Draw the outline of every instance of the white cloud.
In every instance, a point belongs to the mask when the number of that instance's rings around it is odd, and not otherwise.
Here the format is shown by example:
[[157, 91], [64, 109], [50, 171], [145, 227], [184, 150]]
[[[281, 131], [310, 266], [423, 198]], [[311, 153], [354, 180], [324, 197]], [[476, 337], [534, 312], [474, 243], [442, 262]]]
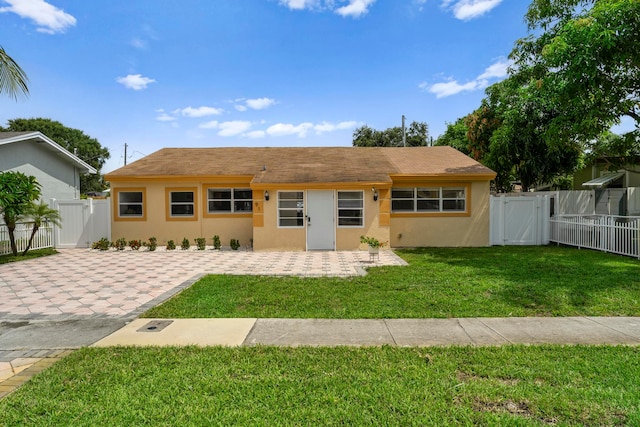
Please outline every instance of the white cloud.
[[35, 22], [38, 27], [37, 31], [49, 34], [62, 33], [76, 24], [76, 18], [60, 9], [50, 4], [43, 0], [3, 0], [11, 6], [0, 8], [0, 13], [5, 12], [11, 12], [15, 13], [21, 17], [30, 19]]
[[258, 110], [259, 110], [267, 108], [272, 105], [276, 103], [274, 99], [266, 98], [258, 98], [256, 99], [250, 99], [246, 100], [246, 106], [253, 109]]
[[205, 106], [203, 106], [196, 108], [190, 106], [180, 110], [180, 114], [186, 117], [197, 118], [209, 116], [214, 115], [219, 115], [223, 113], [224, 109]]
[[279, 123], [271, 126], [267, 128], [266, 133], [271, 136], [279, 136], [296, 135], [302, 138], [306, 137], [308, 131], [314, 127], [313, 123], [306, 122], [298, 125]]
[[147, 44], [148, 45], [146, 41], [139, 38], [133, 38], [130, 42], [129, 44], [133, 47], [137, 49], [143, 50], [147, 48]]
[[345, 121], [335, 124], [328, 122], [323, 122], [319, 124], [315, 124], [313, 128], [317, 134], [328, 132], [332, 132], [338, 130], [352, 129], [358, 126], [358, 122], [352, 121]]
[[486, 68], [483, 74], [482, 74], [477, 78], [480, 79], [502, 78], [507, 77], [508, 69], [513, 63], [512, 61], [505, 59], [502, 59]]
[[235, 105], [235, 109], [238, 111], [243, 112], [247, 110], [248, 108], [246, 106], [242, 105]]
[[218, 127], [220, 130], [218, 133], [219, 136], [235, 136], [243, 133], [250, 129], [252, 125], [252, 123], [248, 121], [231, 121], [219, 123]]
[[242, 135], [252, 139], [258, 139], [263, 138], [266, 136], [266, 132], [261, 130], [255, 130], [257, 131], [253, 131], [245, 133], [246, 134]]
[[443, 0], [441, 6], [446, 9], [452, 9], [455, 17], [461, 20], [470, 20], [478, 17], [490, 11], [499, 5], [503, 0]]
[[[339, 15], [346, 17], [352, 17], [357, 18], [367, 13], [371, 5], [377, 0], [279, 0], [279, 4], [287, 7], [292, 10], [330, 10]], [[335, 3], [347, 3], [346, 5], [337, 7]]]
[[368, 8], [376, 1], [374, 0], [350, 0], [348, 5], [339, 8], [335, 10], [335, 13], [340, 15], [344, 17], [349, 16], [357, 18], [368, 12]]
[[484, 72], [473, 80], [462, 84], [454, 79], [449, 79], [445, 82], [442, 82], [430, 85], [424, 82], [419, 85], [420, 88], [436, 95], [437, 98], [441, 98], [451, 96], [465, 91], [469, 92], [483, 89], [487, 87], [490, 79], [501, 79], [507, 76], [508, 67], [513, 63], [501, 57], [498, 61], [486, 68]]
[[219, 122], [214, 120], [215, 121], [211, 121], [200, 124], [198, 127], [204, 129], [214, 129], [219, 127]]
[[158, 112], [160, 113], [156, 118], [156, 120], [164, 122], [169, 122], [174, 121], [177, 119], [175, 117], [170, 115], [165, 112]]
[[119, 77], [115, 80], [127, 88], [135, 90], [140, 90], [145, 89], [151, 83], [155, 83], [155, 80], [150, 78], [144, 77], [140, 74], [131, 75], [131, 74], [124, 77]]

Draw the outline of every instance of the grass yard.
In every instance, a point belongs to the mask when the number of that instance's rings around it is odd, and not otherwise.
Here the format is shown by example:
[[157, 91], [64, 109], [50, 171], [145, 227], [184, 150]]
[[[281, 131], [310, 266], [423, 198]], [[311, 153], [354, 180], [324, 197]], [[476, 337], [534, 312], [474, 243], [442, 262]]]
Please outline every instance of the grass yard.
[[315, 278], [211, 275], [204, 278], [172, 299], [146, 313], [144, 317], [190, 318], [225, 317], [290, 318], [418, 318], [548, 316], [640, 316], [640, 260], [593, 251], [554, 246], [538, 247], [511, 247], [421, 249], [396, 251], [409, 263], [409, 267], [388, 267], [370, 268], [367, 276], [351, 278]]
[[4, 264], [12, 262], [17, 262], [40, 257], [52, 255], [58, 253], [55, 249], [51, 248], [47, 248], [45, 249], [31, 250], [23, 257], [20, 252], [17, 257], [11, 254], [5, 255], [0, 255], [0, 264]]
[[226, 348], [87, 348], [79, 350], [35, 377], [19, 390], [0, 401], [0, 424], [4, 426], [78, 426], [237, 425], [242, 426], [325, 425], [508, 425], [529, 426], [552, 425], [640, 425], [640, 347], [586, 347], [508, 346], [483, 348], [458, 347], [450, 348], [284, 348], [262, 347]]

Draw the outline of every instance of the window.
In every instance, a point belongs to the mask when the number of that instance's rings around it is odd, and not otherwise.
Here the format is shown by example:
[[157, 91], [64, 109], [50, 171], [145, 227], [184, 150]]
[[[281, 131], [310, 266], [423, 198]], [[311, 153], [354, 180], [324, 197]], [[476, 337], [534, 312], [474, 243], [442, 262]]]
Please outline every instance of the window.
[[345, 227], [363, 227], [363, 212], [364, 208], [363, 193], [362, 191], [338, 191], [338, 226]]
[[194, 191], [170, 191], [170, 217], [193, 217], [195, 212], [194, 201]]
[[416, 188], [392, 188], [392, 212], [466, 212], [466, 188], [462, 187], [418, 187]]
[[304, 227], [304, 207], [303, 192], [278, 192], [278, 223], [280, 227]]
[[209, 188], [207, 191], [207, 195], [208, 213], [221, 213], [244, 212], [252, 212], [252, 190], [245, 188], [234, 189], [230, 188]]
[[118, 216], [125, 218], [143, 218], [143, 191], [118, 191]]

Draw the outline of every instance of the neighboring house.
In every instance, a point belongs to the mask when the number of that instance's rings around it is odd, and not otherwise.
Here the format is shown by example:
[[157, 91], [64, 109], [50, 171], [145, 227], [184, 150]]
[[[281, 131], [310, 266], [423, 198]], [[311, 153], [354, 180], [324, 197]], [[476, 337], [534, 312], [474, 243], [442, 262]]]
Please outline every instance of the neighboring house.
[[590, 165], [574, 173], [573, 186], [573, 190], [617, 188], [640, 187], [640, 165], [632, 164], [628, 164], [618, 168], [612, 168], [611, 163], [605, 158], [600, 158]]
[[489, 204], [490, 182], [495, 176], [494, 172], [453, 148], [444, 146], [393, 148], [372, 147], [274, 148], [165, 148], [104, 176], [111, 184], [113, 209], [112, 220], [112, 238], [145, 239], [154, 236], [160, 243], [172, 239], [178, 244], [184, 238], [205, 237], [209, 243], [214, 235], [219, 235], [224, 246], [233, 238], [247, 246], [252, 242], [255, 250], [353, 250], [365, 247], [360, 244], [360, 235], [373, 236], [396, 247], [445, 246], [489, 246]]
[[41, 199], [47, 202], [52, 198], [59, 199], [80, 199], [80, 174], [95, 174], [96, 170], [76, 156], [63, 148], [40, 132], [0, 132], [0, 171], [17, 171], [35, 177], [41, 186]]

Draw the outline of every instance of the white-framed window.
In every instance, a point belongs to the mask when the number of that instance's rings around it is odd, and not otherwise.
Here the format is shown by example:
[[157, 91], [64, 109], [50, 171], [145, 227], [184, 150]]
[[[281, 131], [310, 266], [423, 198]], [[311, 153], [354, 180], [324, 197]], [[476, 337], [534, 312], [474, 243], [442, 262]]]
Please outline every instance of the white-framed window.
[[244, 213], [252, 211], [252, 190], [248, 188], [207, 188], [207, 199], [208, 213]]
[[195, 195], [193, 191], [170, 191], [170, 217], [193, 217], [195, 210]]
[[338, 227], [363, 227], [364, 223], [364, 195], [363, 191], [338, 191]]
[[278, 194], [278, 223], [279, 227], [299, 228], [304, 226], [304, 193], [301, 191], [280, 191]]
[[466, 212], [466, 187], [416, 187], [414, 188], [392, 188], [391, 203], [393, 212]]
[[118, 191], [118, 209], [119, 217], [128, 218], [142, 218], [144, 213], [143, 208], [143, 195], [142, 191]]

